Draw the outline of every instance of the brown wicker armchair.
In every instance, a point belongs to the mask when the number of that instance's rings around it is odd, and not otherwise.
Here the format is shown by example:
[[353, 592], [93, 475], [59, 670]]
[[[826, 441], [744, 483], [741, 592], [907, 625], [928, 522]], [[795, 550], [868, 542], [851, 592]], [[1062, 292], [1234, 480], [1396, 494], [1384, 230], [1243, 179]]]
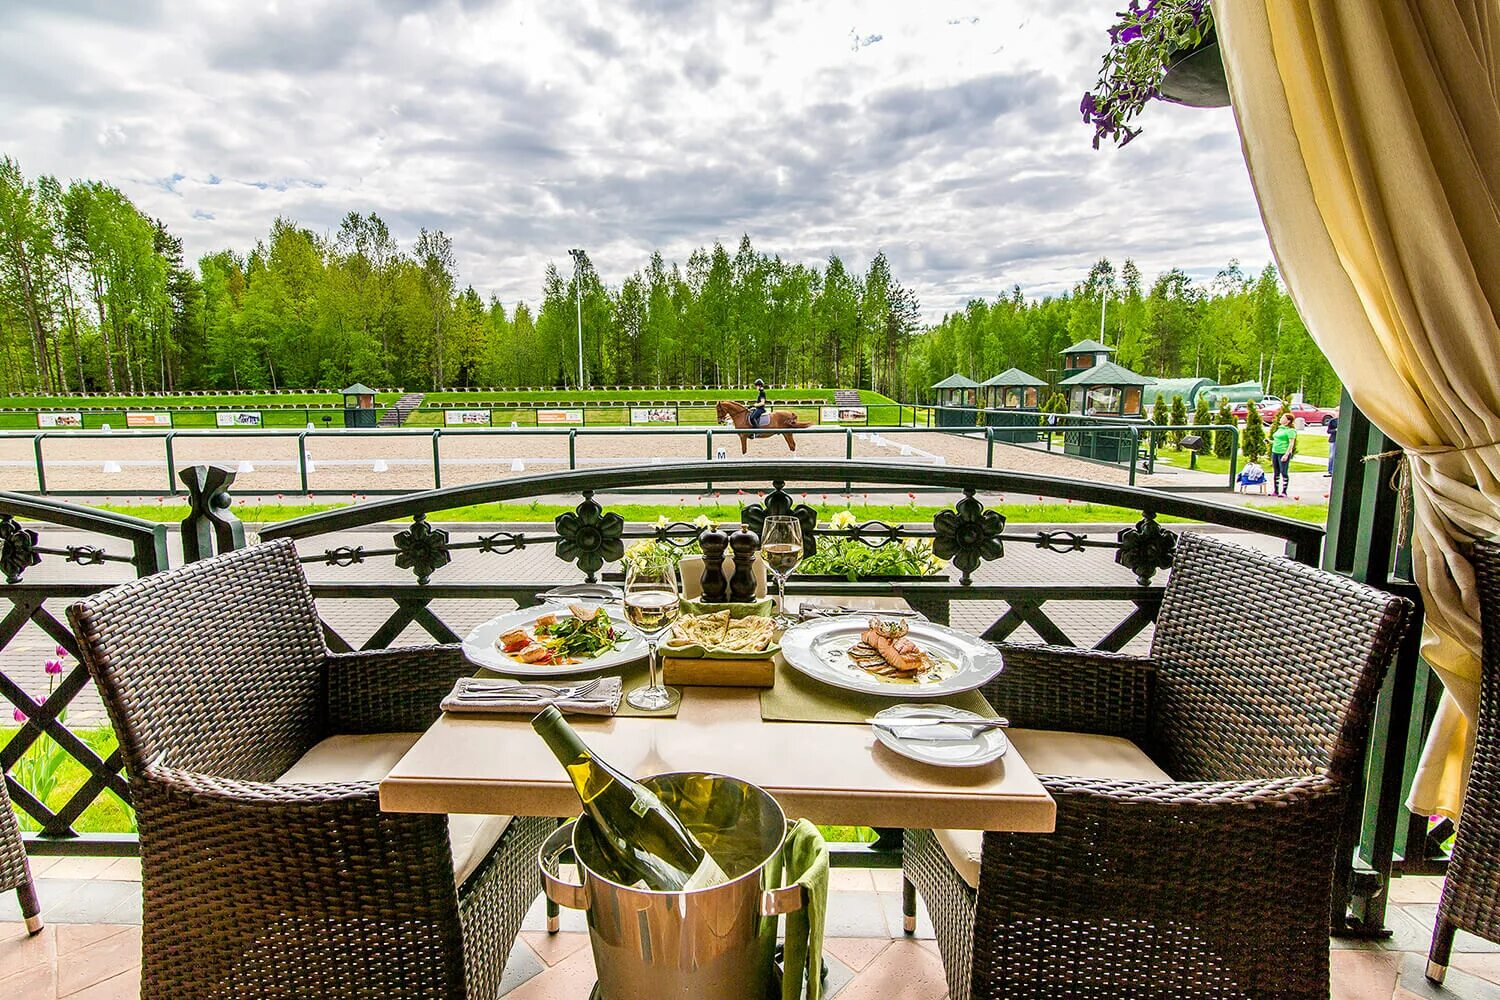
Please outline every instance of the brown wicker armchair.
[[139, 821], [144, 897], [142, 996], [148, 1000], [299, 997], [494, 998], [506, 958], [525, 911], [540, 892], [535, 852], [554, 822], [539, 819], [402, 815], [380, 811], [377, 780], [437, 715], [440, 699], [467, 668], [455, 646], [330, 654], [293, 544], [279, 540], [124, 584], [70, 607], [69, 616], [119, 737]]
[[29, 935], [39, 933], [43, 926], [39, 902], [32, 877], [27, 854], [21, 838], [17, 820], [3, 775], [0, 775], [0, 892], [12, 890], [17, 891], [21, 914]]
[[1409, 603], [1328, 573], [1203, 536], [1185, 533], [1180, 539], [1148, 659], [1042, 646], [1004, 646], [1005, 670], [984, 692], [1015, 727], [1012, 741], [1057, 801], [1057, 831], [1047, 835], [909, 831], [904, 870], [928, 903], [953, 998], [1078, 997], [1327, 998], [1330, 901], [1336, 842], [1350, 784], [1360, 771], [1372, 708], [1383, 672], [1409, 620]]
[[1500, 868], [1494, 860], [1500, 856], [1500, 545], [1484, 542], [1475, 545], [1472, 557], [1477, 577], [1482, 636], [1480, 698], [1473, 759], [1462, 813], [1439, 904], [1427, 971], [1428, 978], [1439, 983], [1445, 978], [1455, 934], [1461, 929], [1500, 943]]

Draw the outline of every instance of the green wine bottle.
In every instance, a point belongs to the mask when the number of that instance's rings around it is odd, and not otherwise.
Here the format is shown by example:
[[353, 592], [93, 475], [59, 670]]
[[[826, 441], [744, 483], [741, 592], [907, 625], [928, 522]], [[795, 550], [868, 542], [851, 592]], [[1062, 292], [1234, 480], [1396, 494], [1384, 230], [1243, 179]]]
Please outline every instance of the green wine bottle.
[[565, 768], [594, 826], [597, 842], [617, 870], [608, 874], [624, 885], [644, 884], [649, 890], [674, 891], [711, 885], [726, 878], [697, 839], [651, 790], [595, 757], [556, 708], [549, 705], [531, 724]]

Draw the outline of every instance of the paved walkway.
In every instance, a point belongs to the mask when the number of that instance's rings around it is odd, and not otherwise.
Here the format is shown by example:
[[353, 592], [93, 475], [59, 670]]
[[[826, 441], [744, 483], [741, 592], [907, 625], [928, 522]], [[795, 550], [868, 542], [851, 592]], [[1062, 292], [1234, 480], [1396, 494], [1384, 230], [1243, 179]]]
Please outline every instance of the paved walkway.
[[[47, 926], [36, 938], [26, 938], [12, 893], [0, 897], [0, 996], [8, 1000], [135, 1000], [139, 997], [140, 915], [139, 864], [133, 860], [43, 858], [34, 860]], [[924, 911], [914, 938], [901, 933], [899, 872], [891, 870], [837, 870], [832, 873], [826, 947], [829, 975], [825, 996], [839, 1000], [941, 1000], [947, 996], [941, 959]], [[1393, 882], [1388, 920], [1394, 936], [1381, 942], [1331, 940], [1332, 1000], [1495, 1000], [1500, 997], [1500, 946], [1465, 934], [1459, 934], [1446, 987], [1436, 991], [1422, 975], [1441, 883], [1438, 879], [1412, 877]], [[501, 993], [509, 1000], [582, 1000], [594, 979], [593, 962], [580, 913], [564, 910], [562, 933], [547, 935], [540, 898], [527, 918], [508, 962]]]

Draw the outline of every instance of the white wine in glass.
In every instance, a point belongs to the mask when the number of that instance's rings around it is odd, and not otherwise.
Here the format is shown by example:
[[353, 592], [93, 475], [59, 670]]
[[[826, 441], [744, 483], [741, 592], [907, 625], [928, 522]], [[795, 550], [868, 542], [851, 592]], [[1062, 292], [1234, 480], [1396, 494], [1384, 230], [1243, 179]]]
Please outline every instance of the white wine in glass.
[[777, 622], [784, 627], [793, 621], [785, 612], [785, 581], [803, 558], [804, 548], [800, 522], [797, 518], [788, 516], [772, 516], [765, 518], [762, 527], [760, 553], [777, 585]]
[[631, 565], [627, 572], [623, 606], [626, 619], [642, 633], [648, 645], [648, 684], [634, 689], [627, 694], [626, 701], [630, 706], [647, 711], [657, 711], [672, 708], [680, 699], [680, 692], [661, 684], [657, 647], [660, 637], [678, 618], [680, 611], [680, 585], [676, 567], [669, 562], [658, 565]]

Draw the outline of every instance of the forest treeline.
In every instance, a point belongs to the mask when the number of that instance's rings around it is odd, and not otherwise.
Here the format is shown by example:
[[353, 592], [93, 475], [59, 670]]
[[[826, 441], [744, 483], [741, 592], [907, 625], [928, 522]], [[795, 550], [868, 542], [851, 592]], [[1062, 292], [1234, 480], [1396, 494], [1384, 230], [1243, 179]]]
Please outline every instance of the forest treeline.
[[333, 233], [318, 233], [282, 218], [248, 251], [224, 249], [186, 265], [180, 240], [108, 183], [25, 177], [15, 160], [0, 157], [0, 391], [45, 393], [338, 387], [353, 381], [418, 389], [453, 386], [576, 385], [580, 302], [585, 384], [744, 384], [758, 377], [771, 383], [872, 388], [902, 400], [925, 398], [926, 387], [957, 370], [980, 380], [1014, 365], [1046, 379], [1066, 345], [1101, 332], [1125, 365], [1152, 376], [1203, 374], [1226, 382], [1261, 377], [1272, 388], [1332, 401], [1338, 385], [1271, 268], [1252, 276], [1231, 265], [1206, 286], [1173, 269], [1147, 287], [1134, 263], [1101, 261], [1069, 293], [1029, 299], [1016, 287], [922, 328], [918, 300], [879, 252], [862, 269], [834, 255], [817, 267], [758, 251], [745, 236], [732, 251], [717, 243], [670, 264], [658, 253], [617, 285], [606, 284], [585, 254], [562, 270], [549, 264], [535, 304], [487, 299], [460, 279], [451, 238], [426, 229], [404, 248], [377, 215], [349, 213]]

